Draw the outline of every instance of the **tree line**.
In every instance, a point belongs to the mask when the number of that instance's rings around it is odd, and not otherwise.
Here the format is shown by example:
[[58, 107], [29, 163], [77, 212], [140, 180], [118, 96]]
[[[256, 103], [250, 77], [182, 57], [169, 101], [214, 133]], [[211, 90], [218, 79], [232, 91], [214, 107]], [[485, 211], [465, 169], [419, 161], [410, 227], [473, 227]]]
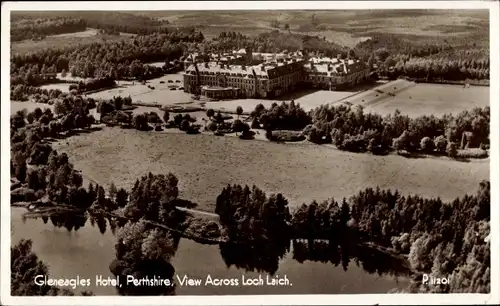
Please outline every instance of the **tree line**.
[[251, 47], [253, 52], [266, 53], [279, 53], [286, 50], [290, 52], [302, 50], [318, 52], [330, 56], [336, 56], [340, 53], [347, 55], [348, 49], [332, 42], [327, 41], [323, 38], [316, 36], [305, 35], [288, 33], [284, 33], [277, 30], [258, 34], [254, 37], [247, 36], [240, 33], [232, 31], [226, 32], [221, 32], [218, 37], [213, 38], [212, 41], [204, 41], [200, 48], [205, 51], [214, 51], [219, 52], [237, 50], [242, 48]]
[[353, 106], [345, 104], [337, 105], [322, 105], [308, 113], [292, 100], [290, 103], [273, 104], [268, 110], [260, 103], [250, 114], [253, 119], [251, 128], [265, 128], [268, 140], [273, 140], [271, 130], [302, 130], [302, 134], [308, 137], [309, 141], [320, 144], [325, 143], [332, 143], [339, 149], [354, 152], [371, 152], [375, 154], [380, 154], [393, 150], [411, 152], [421, 152], [429, 154], [446, 154], [452, 157], [457, 157], [457, 149], [478, 147], [484, 149], [489, 147], [489, 134], [490, 108], [486, 107], [463, 111], [456, 115], [447, 114], [440, 117], [432, 115], [427, 115], [411, 118], [407, 115], [403, 115], [397, 110], [392, 114], [385, 116], [372, 113], [365, 113], [361, 105]]
[[308, 205], [304, 204], [292, 213], [289, 212], [287, 200], [280, 194], [268, 196], [256, 187], [228, 185], [217, 198], [215, 211], [220, 217], [221, 224], [231, 240], [258, 244], [264, 242], [275, 244], [285, 240], [301, 238], [311, 241], [318, 239], [327, 240], [334, 244], [348, 241], [352, 243], [370, 243], [389, 248], [401, 254], [407, 254], [410, 265], [413, 270], [429, 273], [437, 277], [441, 275], [452, 275], [453, 284], [438, 286], [431, 291], [438, 292], [454, 292], [485, 293], [489, 292], [490, 276], [489, 241], [485, 238], [489, 235], [490, 205], [490, 182], [482, 181], [475, 195], [466, 195], [447, 204], [438, 198], [428, 199], [418, 196], [403, 196], [397, 191], [368, 188], [349, 198], [345, 198], [338, 202], [333, 199], [319, 203], [314, 201]]
[[[412, 118], [397, 111], [393, 114], [383, 117], [377, 114], [369, 113], [364, 113], [361, 106], [352, 107], [344, 105], [323, 105], [311, 111], [312, 125], [305, 128], [305, 132], [313, 143], [332, 143], [342, 150], [357, 152], [364, 152], [369, 151], [375, 154], [393, 149], [399, 151], [404, 150], [410, 152], [422, 151], [428, 153], [446, 153], [455, 158], [456, 143], [463, 147], [486, 147], [489, 143], [489, 131], [490, 111], [489, 107], [466, 110], [456, 115], [449, 114], [438, 117], [431, 115], [420, 116], [416, 118]], [[472, 136], [464, 139], [464, 133], [471, 132]], [[451, 150], [454, 145], [455, 150]]]
[[397, 78], [401, 76], [405, 76], [411, 78], [415, 78], [420, 80], [433, 81], [445, 80], [454, 81], [471, 79], [476, 80], [480, 80], [489, 79], [489, 56], [482, 56], [475, 58], [465, 57], [455, 54], [451, 58], [448, 54], [439, 57], [435, 56], [426, 58], [412, 57], [406, 55], [400, 56], [390, 56], [386, 58], [384, 62], [380, 64], [378, 71], [381, 76], [387, 76], [391, 78]]
[[29, 39], [35, 39], [40, 40], [49, 35], [53, 35], [86, 31], [87, 25], [84, 19], [78, 18], [54, 17], [52, 18], [22, 19], [17, 21], [11, 22], [11, 42], [14, 42]]
[[[169, 22], [166, 20], [161, 20], [142, 15], [134, 14], [125, 12], [99, 11], [82, 11], [74, 12], [67, 11], [65, 12], [17, 12], [12, 16], [13, 24], [38, 24], [44, 27], [44, 21], [71, 20], [80, 20], [84, 23], [86, 27], [92, 28], [101, 29], [107, 32], [120, 33], [127, 33], [143, 35], [155, 32], [167, 32], [171, 30], [168, 28]], [[51, 35], [58, 34], [57, 29], [53, 31], [44, 31], [45, 35]], [[85, 27], [79, 30], [84, 31]], [[77, 31], [68, 31], [71, 32], [79, 32]]]
[[11, 84], [18, 84], [37, 85], [51, 74], [62, 72], [69, 73], [74, 77], [91, 78], [108, 76], [114, 79], [135, 78], [142, 73], [146, 75], [148, 71], [154, 73], [155, 68], [142, 63], [158, 61], [164, 61], [168, 62], [177, 59], [184, 54], [190, 44], [204, 40], [201, 32], [189, 32], [173, 31], [166, 34], [157, 34], [141, 36], [114, 42], [97, 42], [89, 45], [67, 46], [60, 49], [46, 49], [30, 54], [12, 54], [11, 59]]
[[311, 123], [311, 117], [301, 108], [300, 104], [296, 104], [293, 99], [288, 103], [282, 102], [281, 104], [273, 103], [269, 109], [266, 109], [260, 102], [250, 114], [253, 119], [252, 124], [252, 128], [261, 127], [266, 130], [301, 130], [309, 124]]

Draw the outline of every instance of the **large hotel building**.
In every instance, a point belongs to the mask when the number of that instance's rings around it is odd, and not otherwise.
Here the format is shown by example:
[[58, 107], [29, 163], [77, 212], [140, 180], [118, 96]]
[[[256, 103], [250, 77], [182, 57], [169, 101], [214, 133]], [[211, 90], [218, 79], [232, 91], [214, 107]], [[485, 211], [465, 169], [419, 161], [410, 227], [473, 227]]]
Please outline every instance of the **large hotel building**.
[[252, 98], [272, 98], [294, 90], [298, 87], [308, 87], [332, 90], [353, 86], [369, 79], [370, 68], [360, 61], [321, 57], [305, 57], [299, 52], [294, 53], [278, 54], [253, 53], [248, 49], [235, 52], [231, 55], [211, 55], [209, 59], [192, 54], [184, 60], [184, 91], [195, 94], [199, 94], [214, 99], [243, 97]]

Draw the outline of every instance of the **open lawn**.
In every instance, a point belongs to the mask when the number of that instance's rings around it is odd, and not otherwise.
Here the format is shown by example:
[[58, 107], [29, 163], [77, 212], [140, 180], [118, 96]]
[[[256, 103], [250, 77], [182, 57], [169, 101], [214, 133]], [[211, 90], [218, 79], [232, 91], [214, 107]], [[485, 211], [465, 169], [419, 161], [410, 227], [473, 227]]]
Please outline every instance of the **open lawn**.
[[405, 194], [416, 194], [448, 200], [475, 191], [480, 181], [489, 178], [489, 160], [478, 160], [467, 163], [435, 158], [421, 159], [409, 159], [399, 156], [376, 156], [338, 151], [329, 147], [310, 144], [279, 144], [262, 141], [241, 140], [234, 137], [219, 137], [208, 135], [192, 135], [172, 133], [141, 132], [116, 128], [104, 128], [103, 130], [72, 137], [53, 145], [60, 152], [66, 152], [77, 169], [82, 170], [85, 178], [106, 186], [113, 182], [119, 187], [131, 188], [136, 179], [148, 173], [174, 173], [179, 179], [180, 197], [199, 203], [199, 209], [213, 210], [216, 198], [226, 184], [258, 184], [265, 192], [283, 193], [294, 207], [304, 202], [309, 203], [314, 199], [323, 201], [333, 196], [337, 198], [348, 196], [366, 187], [396, 188]]
[[468, 88], [458, 85], [430, 84], [419, 83], [418, 84], [404, 80], [396, 80], [346, 99], [342, 102], [348, 101], [354, 104], [359, 104], [364, 106], [366, 111], [378, 113], [382, 115], [392, 114], [397, 108], [404, 114], [414, 117], [433, 114], [439, 116], [450, 113], [455, 114], [465, 110], [469, 110], [475, 107], [484, 107], [489, 105], [489, 87], [481, 86], [472, 86]]
[[18, 101], [11, 101], [10, 106], [10, 114], [14, 114], [18, 111], [25, 109], [29, 112], [31, 112], [37, 108], [38, 107], [44, 110], [45, 108], [49, 108], [53, 110], [53, 105], [38, 103], [27, 101], [22, 102]]
[[69, 88], [71, 84], [67, 83], [58, 83], [54, 84], [48, 84], [40, 86], [41, 89], [53, 90], [58, 89], [62, 91], [63, 92], [69, 92]]
[[351, 96], [357, 92], [319, 90], [321, 91], [314, 91], [310, 93], [302, 95], [296, 99], [293, 95], [287, 95], [279, 98], [279, 100], [261, 99], [244, 99], [226, 100], [214, 102], [207, 102], [205, 105], [206, 108], [212, 108], [216, 110], [235, 112], [237, 107], [241, 106], [246, 114], [254, 110], [259, 103], [263, 104], [265, 108], [270, 108], [273, 103], [281, 104], [283, 101], [287, 103], [294, 99], [295, 103], [299, 103], [302, 108], [306, 111], [314, 109], [322, 104], [333, 103]]
[[81, 38], [94, 36], [98, 34], [98, 30], [93, 28], [87, 28], [86, 31], [77, 32], [71, 33], [66, 33], [54, 35], [51, 35], [49, 36], [54, 38], [57, 37], [77, 37]]
[[[146, 85], [142, 85], [140, 82], [122, 81], [118, 82], [119, 87], [90, 94], [89, 96], [94, 98], [109, 99], [113, 98], [113, 96], [120, 96], [125, 97], [131, 95], [133, 102], [165, 105], [169, 105], [177, 103], [188, 102], [191, 100], [191, 95], [178, 88], [183, 87], [183, 78], [181, 74], [169, 74], [158, 78], [147, 81]], [[177, 90], [170, 90], [169, 86], [175, 86]], [[149, 85], [155, 88], [155, 89], [148, 88]], [[159, 83], [163, 80], [163, 84]]]
[[56, 49], [67, 46], [83, 45], [106, 41], [108, 42], [113, 41], [117, 41], [125, 39], [130, 39], [130, 35], [122, 35], [118, 36], [112, 35], [97, 35], [89, 36], [87, 31], [79, 33], [87, 33], [82, 36], [74, 35], [78, 33], [60, 34], [60, 35], [48, 36], [41, 41], [25, 40], [11, 43], [11, 50], [12, 54], [25, 54], [35, 52], [44, 49]]

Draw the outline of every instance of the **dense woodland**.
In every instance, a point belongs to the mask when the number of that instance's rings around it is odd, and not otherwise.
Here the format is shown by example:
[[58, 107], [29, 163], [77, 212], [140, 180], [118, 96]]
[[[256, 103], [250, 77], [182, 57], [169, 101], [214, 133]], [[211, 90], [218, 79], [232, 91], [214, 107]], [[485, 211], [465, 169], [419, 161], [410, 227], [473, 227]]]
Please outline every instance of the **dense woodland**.
[[19, 41], [27, 39], [39, 40], [43, 39], [48, 35], [53, 35], [85, 31], [87, 27], [85, 20], [80, 18], [73, 18], [55, 17], [53, 18], [23, 19], [16, 22], [12, 22], [11, 27], [11, 42]]
[[489, 234], [490, 206], [490, 182], [481, 182], [477, 193], [458, 198], [450, 203], [444, 203], [439, 198], [427, 199], [417, 196], [403, 196], [397, 191], [368, 188], [351, 197], [338, 202], [333, 199], [319, 203], [314, 201], [308, 205], [304, 204], [290, 215], [286, 199], [281, 194], [268, 196], [257, 187], [227, 186], [217, 198], [216, 212], [221, 216], [221, 224], [227, 231], [231, 240], [276, 243], [282, 239], [286, 240], [290, 237], [310, 240], [323, 239], [335, 244], [347, 239], [352, 243], [371, 243], [392, 249], [401, 254], [407, 254], [411, 270], [431, 273], [435, 276], [444, 275], [451, 275], [454, 280], [453, 285], [432, 287], [434, 292], [444, 292], [485, 293], [490, 291], [490, 266], [489, 243], [486, 239]]
[[176, 60], [184, 54], [190, 44], [204, 40], [201, 32], [191, 32], [173, 31], [166, 34], [157, 34], [142, 36], [137, 36], [133, 38], [116, 42], [96, 43], [78, 46], [67, 46], [57, 50], [52, 49], [42, 50], [33, 54], [15, 55], [11, 56], [11, 85], [22, 84], [35, 85], [43, 82], [47, 74], [59, 72], [68, 73], [72, 76], [85, 78], [90, 77], [110, 77], [114, 79], [145, 78], [151, 74], [155, 74], [155, 68], [151, 66], [142, 64], [148, 62], [163, 61], [167, 62]]
[[[490, 111], [489, 107], [467, 110], [455, 115], [445, 115], [441, 117], [429, 115], [412, 118], [397, 111], [391, 115], [383, 116], [372, 113], [364, 113], [362, 106], [338, 105], [322, 105], [307, 113], [292, 101], [289, 103], [273, 104], [268, 110], [260, 103], [251, 114], [253, 118], [252, 127], [261, 127], [267, 130], [268, 139], [273, 140], [269, 131], [276, 130], [300, 130], [313, 143], [333, 143], [338, 149], [355, 152], [371, 152], [375, 154], [381, 154], [391, 150], [435, 154], [447, 154], [452, 157], [457, 157], [457, 149], [462, 148], [476, 147], [485, 148], [489, 147], [489, 133]], [[464, 138], [464, 133], [470, 135]]]
[[[117, 34], [121, 33], [138, 34], [143, 35], [158, 32], [168, 32], [168, 21], [123, 12], [101, 11], [66, 11], [64, 12], [16, 12], [12, 14], [11, 41], [18, 41], [26, 39], [43, 39], [44, 36], [51, 35], [84, 31], [88, 28], [100, 29], [107, 33]], [[73, 22], [79, 24], [79, 27], [72, 26]]]

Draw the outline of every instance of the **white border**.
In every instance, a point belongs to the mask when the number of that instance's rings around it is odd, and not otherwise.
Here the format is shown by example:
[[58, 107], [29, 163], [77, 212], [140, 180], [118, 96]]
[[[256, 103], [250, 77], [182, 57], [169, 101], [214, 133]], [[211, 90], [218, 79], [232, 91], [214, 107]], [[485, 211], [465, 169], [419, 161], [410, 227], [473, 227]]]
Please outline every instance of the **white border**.
[[[419, 304], [492, 304], [499, 303], [499, 287], [499, 232], [499, 185], [499, 92], [499, 6], [495, 1], [484, 2], [472, 1], [374, 1], [283, 1], [269, 2], [265, 1], [161, 2], [126, 2], [126, 6], [116, 6], [117, 2], [79, 2], [2, 2], [1, 53], [1, 92], [2, 96], [1, 111], [4, 117], [1, 121], [1, 153], [1, 187], [2, 200], [1, 209], [1, 280], [1, 303], [9, 305], [135, 305], [220, 305], [224, 304], [243, 305], [248, 304], [271, 305], [276, 304], [303, 305], [307, 304], [326, 305], [341, 304], [345, 305], [366, 304], [414, 305]], [[94, 297], [10, 297], [10, 199], [9, 174], [10, 146], [9, 127], [10, 105], [9, 87], [10, 59], [10, 10], [134, 10], [138, 11], [155, 10], [242, 10], [240, 9], [263, 10], [295, 10], [356, 9], [490, 9], [490, 75], [491, 141], [490, 164], [491, 201], [491, 294], [397, 294], [309, 295], [197, 296], [147, 297], [98, 296]]]

